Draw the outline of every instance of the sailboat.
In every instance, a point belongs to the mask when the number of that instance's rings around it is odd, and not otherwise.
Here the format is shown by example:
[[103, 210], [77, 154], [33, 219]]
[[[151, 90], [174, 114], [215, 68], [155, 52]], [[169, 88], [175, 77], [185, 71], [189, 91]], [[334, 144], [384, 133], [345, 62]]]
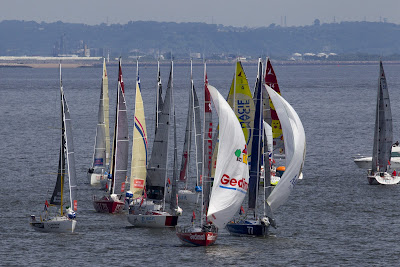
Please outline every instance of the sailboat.
[[111, 167], [110, 176], [107, 182], [107, 194], [99, 199], [94, 196], [93, 203], [94, 207], [97, 212], [108, 213], [117, 213], [122, 211], [124, 207], [124, 200], [123, 193], [125, 190], [125, 185], [128, 161], [129, 138], [128, 131], [128, 123], [123, 79], [122, 77], [121, 60], [119, 62], [119, 74], [117, 90], [116, 118], [115, 120]]
[[96, 130], [96, 134], [93, 157], [92, 160], [92, 167], [88, 171], [88, 175], [89, 181], [91, 185], [100, 184], [101, 180], [107, 179], [107, 175], [109, 164], [110, 135], [109, 130], [109, 108], [108, 85], [108, 79], [105, 61], [104, 57], [103, 64], [103, 71], [102, 82], [101, 86], [99, 107], [98, 114], [98, 121]]
[[132, 199], [137, 199], [143, 195], [146, 179], [147, 169], [147, 133], [143, 101], [141, 93], [141, 90], [139, 74], [139, 66], [137, 60], [137, 75], [136, 88], [135, 105], [134, 126], [133, 133], [132, 154], [131, 165], [130, 186], [130, 190], [126, 194], [126, 195], [130, 203]]
[[[234, 75], [227, 99], [228, 104], [229, 104], [235, 113], [239, 121], [245, 136], [248, 154], [248, 163], [251, 164], [251, 151], [253, 130], [254, 116], [255, 109], [254, 104], [253, 98], [246, 75], [242, 66], [241, 61], [237, 60], [235, 66], [235, 70]], [[211, 177], [214, 177], [215, 174], [216, 162], [218, 151], [218, 134], [215, 134], [213, 140], [213, 146], [214, 150], [213, 153], [212, 162]], [[219, 128], [217, 125], [217, 132]]]
[[389, 95], [387, 84], [382, 62], [380, 60], [380, 67], [378, 87], [376, 111], [375, 121], [374, 138], [373, 152], [371, 168], [368, 172], [368, 181], [370, 185], [382, 184], [387, 185], [400, 183], [400, 176], [397, 176], [395, 170], [391, 175], [389, 172], [393, 137], [392, 122], [392, 118]]
[[[34, 230], [42, 232], [54, 232], [63, 233], [74, 232], [77, 221], [76, 222], [77, 200], [77, 194], [76, 192], [77, 186], [73, 142], [71, 121], [69, 110], [63, 89], [61, 71], [61, 63], [60, 66], [60, 83], [61, 105], [61, 139], [57, 180], [49, 205], [47, 199], [45, 203], [45, 212], [43, 217], [38, 218], [34, 215], [31, 215], [30, 224]], [[69, 202], [69, 206], [66, 207], [66, 211], [64, 211], [65, 198], [64, 194], [65, 174], [68, 176]], [[50, 216], [49, 211], [52, 207], [57, 207], [57, 216]], [[65, 164], [67, 164], [67, 171], [65, 168]]]
[[[273, 148], [272, 152], [269, 157], [268, 161], [269, 160], [271, 164], [271, 172], [270, 170], [271, 178], [271, 185], [276, 185], [279, 181], [280, 177], [285, 170], [285, 166], [280, 166], [276, 167], [276, 163], [275, 160], [283, 160], [285, 157], [285, 152], [284, 141], [281, 124], [273, 103], [269, 99], [268, 94], [263, 93], [263, 117], [266, 122], [270, 125], [272, 129], [272, 133], [273, 141], [271, 144]], [[269, 58], [267, 58], [264, 81], [265, 79], [265, 84], [274, 90], [280, 95], [281, 95], [279, 86], [276, 75]]]
[[209, 177], [204, 177], [203, 182], [203, 206], [200, 227], [181, 227], [177, 228], [177, 236], [183, 243], [196, 246], [208, 246], [216, 242], [218, 228], [223, 228], [226, 224], [233, 216], [240, 206], [246, 194], [249, 180], [248, 174], [247, 151], [246, 140], [238, 119], [232, 109], [215, 87], [208, 85], [206, 78], [206, 94], [205, 98], [207, 102], [207, 92], [208, 90], [212, 98], [219, 117], [219, 123], [220, 127], [219, 134], [219, 146], [214, 180], [211, 195], [208, 202], [208, 192], [207, 188], [211, 183]]
[[[262, 148], [261, 143], [263, 135], [262, 90], [262, 64], [261, 59], [259, 59], [258, 66], [258, 72], [254, 96], [255, 111], [254, 120], [254, 126], [252, 142], [252, 160], [250, 166], [250, 172], [248, 196], [248, 209], [245, 218], [240, 220], [228, 223], [226, 227], [230, 234], [263, 236], [267, 234], [269, 223], [268, 217], [259, 217], [257, 211], [257, 201], [259, 197], [258, 191], [260, 182], [260, 169], [262, 157]], [[264, 202], [265, 200], [265, 193], [264, 195]], [[241, 207], [241, 214], [243, 209]]]
[[[227, 224], [227, 228], [230, 233], [238, 235], [265, 236], [268, 232], [269, 226], [277, 227], [274, 219], [273, 212], [287, 200], [294, 186], [301, 175], [305, 157], [305, 135], [303, 126], [297, 114], [291, 106], [274, 90], [267, 85], [264, 85], [274, 106], [282, 126], [282, 133], [285, 141], [285, 145], [287, 168], [283, 174], [279, 182], [269, 195], [270, 187], [269, 185], [270, 181], [269, 167], [266, 168], [266, 172], [263, 193], [264, 199], [263, 204], [263, 213], [261, 219], [257, 214], [257, 203], [259, 179], [258, 164], [252, 162], [251, 166], [249, 188], [249, 202], [248, 200], [249, 209], [245, 217], [235, 222]], [[259, 142], [262, 136], [262, 132], [258, 125], [262, 125], [262, 119], [260, 118], [261, 92], [257, 89], [261, 87], [261, 83], [260, 74], [262, 69], [261, 64], [260, 60], [256, 90], [256, 116], [255, 131], [253, 139]], [[260, 148], [252, 150], [255, 156], [260, 152]]]
[[[200, 173], [202, 169], [202, 147], [201, 132], [200, 109], [199, 102], [194, 85], [192, 71], [192, 59], [191, 61], [191, 87], [189, 95], [189, 103], [188, 110], [184, 143], [181, 164], [179, 179], [184, 185], [184, 188], [178, 191], [178, 201], [181, 203], [197, 203], [199, 199], [201, 189], [200, 184]], [[193, 132], [194, 134], [195, 156], [193, 157], [195, 162], [195, 171], [196, 183], [194, 189], [196, 190], [190, 190], [188, 186], [190, 178], [190, 164], [192, 160], [191, 154], [192, 134]]]
[[[171, 104], [173, 92], [173, 62], [171, 62], [171, 67], [168, 84], [164, 101], [162, 105], [162, 112], [158, 114], [158, 124], [153, 145], [151, 157], [147, 168], [146, 183], [142, 198], [138, 201], [134, 201], [129, 207], [128, 221], [133, 225], [139, 227], [153, 227], [157, 228], [168, 227], [175, 227], [177, 223], [181, 210], [177, 205], [176, 182], [177, 176], [176, 172], [177, 167], [176, 158], [176, 137], [174, 137], [174, 176], [171, 183], [167, 175], [168, 151]], [[170, 213], [166, 208], [167, 200], [169, 203], [169, 207]], [[172, 188], [168, 194], [168, 187]], [[175, 127], [175, 120], [174, 118], [174, 129]], [[169, 193], [169, 201], [167, 197]]]

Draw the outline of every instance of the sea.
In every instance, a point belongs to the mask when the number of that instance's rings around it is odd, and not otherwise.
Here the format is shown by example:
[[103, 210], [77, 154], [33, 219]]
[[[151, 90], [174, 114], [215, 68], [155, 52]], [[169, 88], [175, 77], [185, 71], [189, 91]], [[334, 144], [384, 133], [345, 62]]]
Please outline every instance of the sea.
[[[51, 196], [56, 180], [60, 140], [60, 105], [59, 72], [58, 68], [0, 68], [0, 266], [46, 266], [50, 265], [101, 266], [346, 266], [398, 266], [400, 257], [400, 185], [386, 186], [372, 186], [368, 184], [366, 171], [357, 167], [352, 160], [359, 155], [368, 156], [372, 153], [379, 65], [375, 64], [359, 65], [287, 65], [273, 64], [283, 97], [294, 107], [303, 123], [306, 135], [307, 151], [303, 172], [304, 178], [297, 183], [287, 202], [275, 212], [278, 229], [271, 228], [268, 236], [258, 238], [230, 236], [226, 229], [221, 229], [215, 245], [208, 247], [189, 247], [182, 245], [173, 229], [157, 229], [135, 228], [130, 225], [125, 214], [114, 215], [95, 213], [91, 199], [104, 193], [88, 184], [87, 171], [91, 164], [95, 137], [102, 71], [101, 67], [63, 68], [62, 73], [64, 90], [71, 114], [78, 186], [78, 204], [76, 233], [70, 234], [47, 234], [34, 231], [28, 223], [31, 214], [41, 215], [45, 201]], [[190, 85], [190, 61], [174, 65], [173, 93], [176, 112], [179, 159], [182, 152]], [[141, 63], [139, 72], [144, 103], [150, 151], [154, 136], [157, 65]], [[393, 114], [393, 142], [400, 139], [400, 65], [384, 63]], [[207, 65], [209, 83], [217, 88], [226, 97], [234, 76], [234, 63], [226, 65]], [[124, 65], [123, 61], [122, 66], [128, 112], [130, 139], [132, 141], [136, 71], [136, 65]], [[110, 123], [114, 123], [118, 65], [108, 65], [110, 101]], [[203, 99], [203, 64], [193, 66], [194, 83], [201, 102]], [[257, 73], [257, 64], [244, 64], [245, 73], [253, 90]], [[181, 205], [184, 211], [177, 224], [190, 225], [194, 206]], [[167, 63], [161, 65], [162, 80], [165, 91], [171, 66]]]

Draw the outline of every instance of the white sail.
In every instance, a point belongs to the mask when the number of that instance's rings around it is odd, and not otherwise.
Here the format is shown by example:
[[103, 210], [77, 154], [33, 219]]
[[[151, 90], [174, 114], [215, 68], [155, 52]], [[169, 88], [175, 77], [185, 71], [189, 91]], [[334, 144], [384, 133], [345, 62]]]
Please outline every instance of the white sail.
[[282, 126], [283, 136], [285, 141], [286, 163], [286, 169], [279, 182], [268, 198], [267, 202], [273, 212], [280, 206], [285, 203], [294, 187], [301, 173], [304, 162], [306, 150], [305, 132], [301, 121], [296, 112], [289, 103], [269, 86], [265, 85], [266, 88], [277, 113]]
[[374, 141], [372, 163], [372, 172], [380, 171], [384, 172], [387, 171], [388, 165], [390, 164], [392, 144], [393, 139], [392, 118], [390, 102], [388, 89], [385, 75], [382, 63], [380, 60], [380, 65], [379, 82], [377, 95], [376, 114], [375, 120]]
[[143, 192], [146, 180], [147, 156], [147, 132], [146, 128], [144, 108], [140, 85], [139, 72], [137, 75], [135, 104], [134, 128], [133, 131], [132, 158], [131, 165], [130, 190], [133, 194], [133, 198], [137, 198], [141, 196]]
[[75, 164], [74, 151], [72, 135], [72, 129], [70, 115], [69, 110], [62, 87], [61, 88], [62, 95], [63, 101], [63, 112], [64, 110], [63, 118], [65, 130], [64, 132], [65, 138], [66, 154], [66, 158], [68, 169], [69, 186], [70, 192], [70, 206], [75, 212], [77, 209], [77, 190], [76, 192], [77, 187], [76, 174]]
[[219, 141], [218, 158], [216, 167], [214, 180], [207, 217], [211, 221], [219, 228], [223, 228], [226, 224], [234, 215], [238, 211], [247, 192], [249, 178], [249, 174], [247, 160], [247, 149], [245, 137], [243, 133], [242, 128], [233, 110], [214, 86], [207, 85], [209, 90], [219, 117]]
[[109, 166], [110, 162], [110, 139], [109, 118], [109, 102], [108, 77], [106, 67], [105, 60], [104, 58], [103, 65], [102, 88], [103, 102], [103, 112], [104, 120], [105, 140], [106, 161], [106, 166]]
[[129, 143], [128, 124], [126, 105], [124, 89], [124, 85], [122, 77], [121, 63], [120, 61], [119, 68], [119, 78], [117, 92], [118, 90], [117, 101], [116, 118], [114, 132], [114, 142], [112, 172], [112, 178], [113, 180], [111, 193], [115, 194], [119, 194], [124, 192], [125, 183], [127, 171]]
[[[102, 88], [101, 88], [99, 105], [98, 114], [98, 118], [96, 130], [96, 134], [94, 150], [92, 161], [92, 169], [93, 173], [102, 175], [105, 171], [107, 159], [106, 158], [106, 134], [105, 123], [104, 106], [104, 102], [103, 81], [102, 84]], [[103, 79], [104, 77], [104, 64], [103, 66]]]
[[151, 157], [148, 164], [146, 182], [147, 197], [150, 199], [155, 199], [160, 200], [164, 198], [165, 181], [167, 176], [168, 143], [169, 139], [170, 114], [171, 110], [172, 82], [173, 68], [171, 62], [171, 67], [168, 84], [166, 92], [164, 101], [162, 105], [162, 112], [158, 116], [158, 127], [154, 139], [152, 150]]

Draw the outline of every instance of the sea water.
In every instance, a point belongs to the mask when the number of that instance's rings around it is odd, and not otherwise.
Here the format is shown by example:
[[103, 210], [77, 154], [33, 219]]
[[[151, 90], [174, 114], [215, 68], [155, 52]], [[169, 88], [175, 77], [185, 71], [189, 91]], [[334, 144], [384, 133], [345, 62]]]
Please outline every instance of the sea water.
[[[52, 192], [56, 179], [60, 141], [60, 117], [59, 74], [57, 69], [0, 68], [0, 233], [0, 265], [62, 265], [100, 266], [109, 265], [131, 266], [138, 265], [146, 266], [265, 265], [397, 265], [400, 257], [400, 245], [398, 241], [400, 234], [400, 186], [370, 186], [367, 181], [366, 172], [355, 165], [352, 159], [358, 154], [370, 156], [372, 151], [378, 76], [378, 63], [371, 65], [274, 65], [282, 95], [296, 110], [303, 123], [306, 134], [307, 149], [303, 180], [299, 181], [288, 201], [275, 212], [278, 229], [271, 229], [270, 237], [262, 238], [234, 237], [222, 228], [215, 245], [210, 247], [184, 247], [176, 236], [174, 229], [148, 229], [131, 227], [125, 215], [96, 214], [92, 205], [92, 195], [102, 196], [102, 192], [88, 184], [86, 173], [91, 164], [95, 135], [102, 71], [100, 67], [63, 69], [63, 84], [72, 119], [78, 186], [77, 228], [75, 234], [45, 234], [36, 232], [27, 224], [30, 214], [39, 215]], [[190, 85], [190, 67], [188, 62], [174, 66], [174, 97], [177, 119], [178, 151], [182, 152]], [[154, 136], [154, 126], [156, 79], [156, 65], [142, 63], [139, 68], [150, 150]], [[393, 116], [394, 142], [400, 139], [400, 66], [383, 63], [387, 76]], [[208, 64], [208, 81], [226, 97], [234, 75], [234, 64], [222, 66]], [[136, 67], [122, 65], [128, 111], [130, 140], [132, 140]], [[110, 101], [110, 128], [114, 122], [118, 68], [116, 64], [108, 66]], [[199, 98], [203, 99], [203, 67], [195, 64], [193, 77]], [[257, 69], [255, 65], [243, 65], [251, 88], [254, 87]], [[178, 224], [189, 224], [195, 206], [186, 205]], [[162, 80], [165, 93], [169, 72], [169, 64], [161, 65]]]

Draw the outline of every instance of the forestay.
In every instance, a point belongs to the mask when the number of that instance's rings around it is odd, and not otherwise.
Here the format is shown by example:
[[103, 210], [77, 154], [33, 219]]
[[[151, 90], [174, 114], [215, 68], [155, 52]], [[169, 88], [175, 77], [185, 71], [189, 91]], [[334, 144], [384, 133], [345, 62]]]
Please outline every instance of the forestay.
[[72, 129], [69, 109], [64, 95], [62, 87], [61, 88], [62, 95], [63, 101], [63, 109], [64, 111], [63, 118], [65, 129], [65, 137], [66, 155], [68, 170], [69, 183], [70, 195], [70, 202], [71, 208], [75, 211], [77, 211], [77, 184], [76, 177], [75, 162], [73, 142], [72, 133]]

